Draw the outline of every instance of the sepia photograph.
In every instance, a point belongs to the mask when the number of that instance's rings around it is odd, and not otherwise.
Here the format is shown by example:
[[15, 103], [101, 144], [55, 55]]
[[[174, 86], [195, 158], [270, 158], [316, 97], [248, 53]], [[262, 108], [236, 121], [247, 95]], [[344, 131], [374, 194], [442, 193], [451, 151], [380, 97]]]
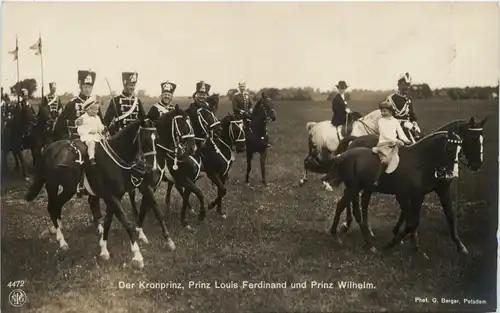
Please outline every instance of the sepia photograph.
[[1, 312], [55, 313], [228, 312], [495, 312], [497, 308], [497, 266], [500, 46], [500, 3], [480, 2], [218, 1], [6, 1], [0, 2], [1, 22], [1, 202]]

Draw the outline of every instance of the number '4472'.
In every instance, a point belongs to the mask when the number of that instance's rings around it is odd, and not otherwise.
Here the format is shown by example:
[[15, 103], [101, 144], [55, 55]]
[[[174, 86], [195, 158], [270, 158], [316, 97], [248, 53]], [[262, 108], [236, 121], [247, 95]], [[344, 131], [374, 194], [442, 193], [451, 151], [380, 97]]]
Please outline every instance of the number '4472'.
[[11, 281], [6, 285], [10, 288], [20, 288], [24, 287], [24, 282], [25, 284], [24, 280], [18, 280], [16, 281]]

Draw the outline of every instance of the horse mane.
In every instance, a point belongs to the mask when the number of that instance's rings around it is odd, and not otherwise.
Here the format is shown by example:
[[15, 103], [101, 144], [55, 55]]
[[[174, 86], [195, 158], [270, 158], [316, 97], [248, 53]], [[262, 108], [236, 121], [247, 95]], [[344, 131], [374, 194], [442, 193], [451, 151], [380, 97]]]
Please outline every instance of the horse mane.
[[411, 148], [416, 147], [425, 143], [427, 143], [428, 140], [433, 139], [433, 137], [442, 136], [440, 135], [448, 134], [448, 131], [437, 131], [439, 132], [434, 132], [429, 134], [422, 138], [418, 141], [410, 145], [404, 146], [404, 148]]
[[455, 130], [457, 131], [462, 129], [460, 128], [468, 124], [468, 121], [467, 121], [463, 119], [458, 119], [456, 120], [455, 120], [445, 124], [446, 125], [441, 126], [433, 131], [432, 133], [441, 131], [450, 130]]

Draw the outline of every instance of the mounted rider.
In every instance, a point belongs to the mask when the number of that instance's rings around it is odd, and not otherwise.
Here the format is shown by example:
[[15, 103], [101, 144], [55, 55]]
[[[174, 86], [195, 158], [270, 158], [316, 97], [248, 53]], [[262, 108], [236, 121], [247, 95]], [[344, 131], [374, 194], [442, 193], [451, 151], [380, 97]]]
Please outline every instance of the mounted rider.
[[395, 118], [400, 121], [402, 127], [406, 134], [414, 142], [420, 137], [420, 129], [417, 123], [417, 119], [414, 111], [411, 98], [408, 94], [412, 81], [411, 75], [407, 72], [398, 77], [398, 91], [388, 96], [384, 102], [388, 103], [393, 107], [394, 113]]
[[141, 100], [136, 96], [134, 94], [138, 78], [138, 72], [122, 72], [123, 92], [119, 95], [111, 99], [104, 117], [104, 124], [109, 130], [111, 135], [116, 133], [130, 123], [138, 119], [142, 119], [146, 117], [145, 111]]
[[232, 107], [234, 115], [236, 119], [241, 119], [244, 121], [244, 125], [247, 126], [246, 124], [251, 115], [253, 105], [251, 100], [250, 95], [247, 91], [246, 82], [239, 82], [238, 87], [239, 91], [234, 94], [232, 101]]
[[[84, 114], [84, 108], [88, 103], [93, 101], [91, 97], [92, 90], [96, 79], [96, 73], [90, 70], [78, 70], [78, 83], [80, 88], [80, 92], [78, 96], [73, 98], [67, 103], [57, 120], [54, 129], [56, 132], [62, 128], [67, 128], [70, 140], [72, 139], [79, 138], [75, 122], [80, 116]], [[99, 109], [98, 115], [102, 120], [102, 114]]]
[[41, 107], [47, 108], [49, 116], [48, 126], [51, 131], [55, 127], [55, 122], [63, 110], [63, 106], [59, 97], [56, 93], [56, 87], [57, 87], [55, 82], [50, 82], [49, 85], [50, 93], [42, 99]]
[[344, 136], [352, 131], [352, 126], [353, 118], [351, 118], [350, 114], [352, 111], [348, 108], [347, 103], [345, 96], [345, 92], [349, 86], [347, 85], [346, 81], [340, 80], [336, 86], [338, 92], [332, 100], [332, 111], [333, 115], [331, 120], [331, 124], [337, 128], [342, 127], [341, 131]]
[[[196, 90], [193, 96], [194, 100], [190, 105], [187, 111], [189, 117], [193, 124], [194, 125], [198, 125], [204, 127], [203, 125], [199, 125], [200, 118], [203, 119], [199, 113], [199, 109], [205, 109], [213, 114], [208, 103], [206, 102], [206, 98], [207, 98], [211, 88], [211, 85], [203, 81], [196, 82]], [[203, 139], [196, 137], [197, 141], [198, 145]], [[214, 125], [206, 125], [206, 127], [210, 127]], [[201, 134], [197, 134], [197, 136], [201, 136]], [[215, 114], [213, 117], [216, 119]], [[196, 134], [196, 127], [195, 132]]]
[[147, 114], [147, 118], [155, 122], [164, 114], [169, 112], [175, 109], [175, 107], [172, 103], [173, 96], [177, 86], [176, 84], [169, 81], [161, 83], [161, 96], [159, 101], [150, 108]]

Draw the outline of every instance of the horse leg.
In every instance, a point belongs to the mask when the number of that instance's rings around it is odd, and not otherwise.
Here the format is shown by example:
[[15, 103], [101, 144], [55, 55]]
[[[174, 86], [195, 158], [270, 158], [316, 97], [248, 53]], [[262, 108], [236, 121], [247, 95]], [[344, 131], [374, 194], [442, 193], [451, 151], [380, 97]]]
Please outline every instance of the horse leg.
[[59, 243], [60, 250], [67, 251], [69, 247], [62, 233], [61, 228], [62, 228], [61, 221], [61, 213], [63, 205], [71, 199], [74, 193], [70, 188], [63, 186], [63, 191], [58, 195], [59, 184], [47, 184], [46, 188], [48, 196], [48, 204], [47, 208], [53, 224], [53, 227], [50, 228], [50, 232], [56, 235], [56, 239]]
[[[349, 202], [346, 206], [347, 210], [346, 211], [346, 219], [344, 223], [340, 226], [340, 232], [345, 233], [348, 231], [351, 225], [353, 220], [352, 213], [352, 209], [351, 202]], [[348, 197], [347, 196], [347, 189], [348, 188], [344, 189], [344, 196]]]
[[131, 203], [132, 211], [133, 215], [135, 220], [137, 220], [139, 215], [137, 208], [137, 204], [135, 200], [136, 190], [135, 188], [134, 188], [127, 192]]
[[253, 156], [253, 152], [249, 151], [247, 147], [246, 159], [247, 163], [246, 175], [245, 182], [245, 183], [249, 183], [249, 175], [251, 171], [251, 165]]
[[401, 216], [403, 221], [405, 221], [405, 226], [403, 230], [401, 231], [398, 226], [398, 228], [399, 232], [395, 233], [393, 239], [383, 248], [385, 249], [389, 249], [393, 248], [396, 244], [400, 244], [409, 232], [408, 214], [409, 215], [410, 214], [411, 206], [410, 200], [403, 197], [397, 196], [396, 197], [396, 198], [399, 203], [401, 210]]
[[96, 226], [97, 234], [102, 235], [104, 228], [103, 230], [102, 219], [102, 215], [100, 207], [100, 198], [95, 196], [89, 195], [88, 198], [88, 203], [90, 207], [91, 212], [93, 216], [93, 223], [95, 228]]
[[[174, 185], [175, 184], [167, 180], [167, 188], [165, 198], [165, 203], [167, 210], [171, 211], [170, 210], [170, 206], [171, 194], [172, 188]], [[182, 195], [184, 193], [180, 192], [178, 192]]]
[[[121, 204], [120, 199], [115, 196], [109, 196], [104, 198], [108, 209], [107, 213], [111, 210], [112, 214], [116, 215], [118, 219], [122, 224], [128, 234], [131, 246], [131, 250], [133, 254], [132, 263], [133, 266], [142, 269], [144, 266], [144, 260], [139, 247], [137, 243], [135, 230], [132, 224], [128, 219]], [[106, 229], [106, 221], [105, 223], [105, 235], [107, 230], [109, 235], [109, 229]], [[107, 236], [105, 239], [103, 238], [105, 245], [107, 241]]]
[[362, 221], [364, 224], [368, 232], [370, 237], [373, 239], [375, 236], [369, 224], [368, 217], [368, 208], [371, 197], [372, 192], [365, 190], [364, 190], [361, 195], [362, 216]]
[[175, 245], [169, 233], [168, 229], [166, 225], [165, 219], [163, 214], [159, 208], [155, 199], [153, 187], [151, 186], [147, 186], [140, 189], [140, 192], [143, 194], [140, 210], [137, 228], [136, 229], [139, 235], [138, 239], [147, 244], [149, 242], [142, 229], [144, 220], [149, 206], [150, 207], [153, 208], [153, 212], [155, 213], [156, 217], [160, 224], [162, 231], [163, 235], [167, 242], [167, 245], [171, 251], [175, 251]]
[[22, 150], [18, 150], [14, 152], [14, 158], [16, 158], [17, 157], [20, 163], [21, 167], [21, 173], [24, 179], [27, 180], [28, 178], [26, 174], [25, 164], [24, 159], [22, 154]]
[[334, 220], [331, 227], [330, 232], [333, 237], [338, 241], [336, 242], [342, 243], [340, 238], [337, 235], [337, 228], [340, 218], [340, 216], [343, 211], [350, 203], [349, 195], [345, 192], [344, 194], [341, 198], [337, 203], [336, 209], [335, 211]]
[[435, 190], [439, 198], [445, 214], [451, 238], [456, 245], [458, 252], [464, 254], [468, 254], [468, 251], [464, 244], [461, 241], [457, 233], [456, 212], [453, 211], [452, 202], [452, 198], [450, 194], [449, 184], [447, 185], [443, 185], [439, 187]]
[[205, 209], [204, 198], [203, 194], [196, 184], [190, 179], [185, 179], [183, 183], [184, 191], [183, 205], [183, 209], [184, 215], [186, 209], [189, 205], [189, 197], [190, 193], [194, 193], [197, 197], [199, 201], [200, 205], [200, 211], [198, 217], [198, 222], [201, 223], [205, 218], [206, 213]]
[[261, 171], [262, 183], [266, 186], [267, 186], [266, 173], [266, 165], [267, 153], [267, 149], [264, 149], [264, 151], [260, 153], [260, 165]]
[[210, 210], [215, 206], [217, 206], [217, 211], [221, 216], [224, 220], [227, 217], [225, 213], [223, 213], [222, 208], [222, 198], [227, 194], [227, 190], [224, 185], [224, 178], [221, 178], [219, 174], [213, 174], [209, 176], [209, 177], [213, 183], [217, 186], [218, 192], [217, 196], [208, 206], [208, 210]]
[[12, 152], [15, 163], [15, 169], [17, 172], [20, 168], [20, 163], [19, 159], [17, 155], [13, 150]]
[[359, 204], [360, 204], [359, 198], [359, 190], [355, 189], [350, 189], [352, 190], [348, 190], [349, 198], [351, 198], [352, 203], [353, 207], [353, 214], [355, 219], [359, 226], [366, 244], [367, 244], [367, 246], [371, 252], [376, 252], [376, 248], [373, 246], [372, 239], [369, 235], [369, 232], [367, 227], [365, 223], [362, 219], [361, 212]]
[[424, 258], [429, 259], [425, 252], [421, 250], [419, 245], [418, 240], [417, 230], [419, 225], [420, 215], [421, 210], [424, 197], [423, 195], [419, 195], [411, 200], [411, 207], [409, 223], [407, 223], [407, 227], [409, 228], [410, 238], [411, 243], [415, 252], [421, 253]]

